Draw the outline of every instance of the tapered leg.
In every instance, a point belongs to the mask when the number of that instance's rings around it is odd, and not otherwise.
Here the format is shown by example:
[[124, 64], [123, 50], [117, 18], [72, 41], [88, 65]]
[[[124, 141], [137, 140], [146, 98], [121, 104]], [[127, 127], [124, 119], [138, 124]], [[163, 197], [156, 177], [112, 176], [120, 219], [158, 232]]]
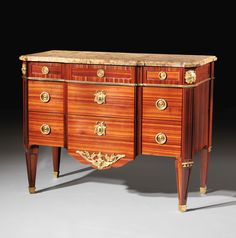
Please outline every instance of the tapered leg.
[[36, 172], [37, 168], [38, 152], [38, 146], [34, 145], [35, 146], [31, 146], [25, 151], [26, 161], [28, 177], [29, 189], [29, 193], [35, 193], [36, 187], [35, 189]]
[[210, 157], [210, 151], [207, 150], [209, 149], [203, 149], [201, 152], [200, 158], [201, 162], [200, 169], [200, 192], [201, 194], [205, 194], [207, 189], [206, 182], [207, 182], [208, 166], [209, 161]]
[[58, 178], [59, 176], [60, 161], [61, 153], [61, 148], [59, 147], [52, 147], [52, 151], [53, 163], [53, 176], [54, 178]]
[[175, 162], [176, 168], [176, 175], [177, 187], [179, 203], [179, 209], [181, 212], [185, 212], [187, 209], [187, 201], [188, 189], [189, 181], [191, 170], [192, 162], [183, 163], [179, 160], [177, 158]]

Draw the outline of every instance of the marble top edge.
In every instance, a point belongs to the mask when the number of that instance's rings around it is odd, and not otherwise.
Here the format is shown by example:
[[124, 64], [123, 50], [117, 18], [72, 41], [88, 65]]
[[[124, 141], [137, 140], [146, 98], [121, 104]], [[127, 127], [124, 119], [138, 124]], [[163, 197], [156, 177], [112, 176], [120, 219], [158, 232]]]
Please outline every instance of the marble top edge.
[[158, 54], [134, 53], [104, 52], [82, 51], [70, 51], [52, 50], [49, 51], [31, 54], [25, 55], [20, 56], [20, 60], [25, 61], [53, 62], [64, 63], [70, 63], [93, 64], [98, 64], [128, 66], [157, 66], [180, 67], [197, 67], [217, 60], [217, 56], [205, 55], [187, 55], [165, 54]]

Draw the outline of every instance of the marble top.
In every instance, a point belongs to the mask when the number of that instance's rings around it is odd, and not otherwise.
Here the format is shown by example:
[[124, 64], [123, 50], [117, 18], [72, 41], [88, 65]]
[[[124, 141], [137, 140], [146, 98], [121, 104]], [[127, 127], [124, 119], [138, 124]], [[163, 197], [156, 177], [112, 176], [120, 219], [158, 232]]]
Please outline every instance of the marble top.
[[50, 62], [70, 63], [93, 64], [117, 65], [132, 66], [156, 66], [179, 67], [195, 67], [203, 65], [217, 60], [217, 56], [201, 55], [186, 55], [164, 54], [154, 54], [132, 53], [104, 52], [73, 51], [72, 51], [53, 50], [49, 51], [31, 54], [25, 55], [20, 56], [20, 60], [27, 61]]

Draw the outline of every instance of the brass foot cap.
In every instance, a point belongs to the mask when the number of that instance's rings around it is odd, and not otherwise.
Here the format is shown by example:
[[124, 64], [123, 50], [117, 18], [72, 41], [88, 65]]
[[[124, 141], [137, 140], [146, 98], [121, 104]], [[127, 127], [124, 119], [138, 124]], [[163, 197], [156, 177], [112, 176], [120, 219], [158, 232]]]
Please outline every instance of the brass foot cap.
[[180, 212], [186, 212], [187, 208], [187, 205], [179, 205], [178, 209], [179, 209]]
[[30, 195], [31, 194], [35, 193], [36, 189], [36, 187], [30, 187], [28, 188], [29, 190]]
[[206, 185], [205, 187], [200, 187], [200, 194], [206, 194], [207, 189]]
[[58, 178], [59, 176], [59, 172], [53, 172], [53, 178]]

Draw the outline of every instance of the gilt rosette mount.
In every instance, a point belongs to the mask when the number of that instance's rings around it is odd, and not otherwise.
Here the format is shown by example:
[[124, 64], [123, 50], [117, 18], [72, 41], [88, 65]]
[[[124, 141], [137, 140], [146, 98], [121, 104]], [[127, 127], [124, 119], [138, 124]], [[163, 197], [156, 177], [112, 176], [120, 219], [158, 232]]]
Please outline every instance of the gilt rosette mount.
[[192, 84], [196, 82], [196, 72], [193, 70], [188, 70], [187, 72], [186, 70], [185, 77], [185, 82], [188, 84]]

